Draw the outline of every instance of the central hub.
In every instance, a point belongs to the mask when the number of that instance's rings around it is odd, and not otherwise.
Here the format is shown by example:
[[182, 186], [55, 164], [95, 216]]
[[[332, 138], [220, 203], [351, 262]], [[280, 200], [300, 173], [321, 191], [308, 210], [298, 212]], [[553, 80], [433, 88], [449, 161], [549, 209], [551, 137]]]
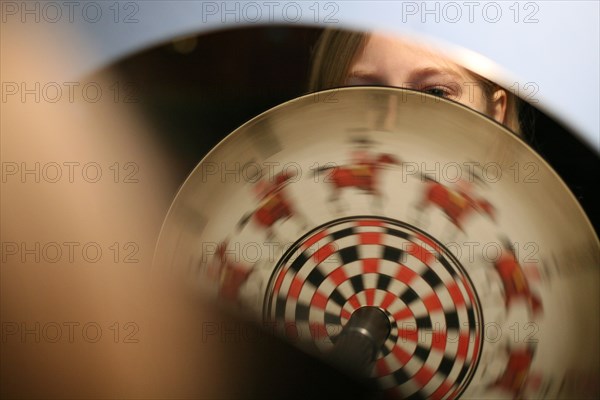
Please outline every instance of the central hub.
[[370, 376], [374, 362], [381, 348], [391, 332], [391, 326], [390, 321], [386, 313], [377, 307], [371, 306], [366, 306], [358, 309], [353, 313], [340, 334], [336, 339], [334, 347], [329, 358], [335, 364], [341, 369], [354, 376], [364, 378]]

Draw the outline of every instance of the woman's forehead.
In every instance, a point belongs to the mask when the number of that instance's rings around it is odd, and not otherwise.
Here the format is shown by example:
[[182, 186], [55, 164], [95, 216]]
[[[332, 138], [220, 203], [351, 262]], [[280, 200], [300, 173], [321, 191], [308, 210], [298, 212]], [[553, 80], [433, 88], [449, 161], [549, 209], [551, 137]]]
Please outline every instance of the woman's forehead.
[[399, 72], [421, 71], [426, 74], [430, 74], [434, 72], [464, 76], [469, 73], [465, 69], [429, 48], [421, 44], [405, 38], [397, 37], [377, 32], [368, 34], [364, 45], [357, 53], [352, 63], [353, 70], [374, 70], [390, 72]]

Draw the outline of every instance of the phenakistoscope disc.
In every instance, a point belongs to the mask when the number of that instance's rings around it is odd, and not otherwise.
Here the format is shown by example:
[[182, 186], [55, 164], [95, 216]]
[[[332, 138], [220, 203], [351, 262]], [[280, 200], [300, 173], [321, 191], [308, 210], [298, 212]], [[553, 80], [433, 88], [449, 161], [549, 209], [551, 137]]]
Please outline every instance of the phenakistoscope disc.
[[553, 170], [514, 134], [484, 116], [456, 103], [413, 91], [389, 88], [344, 88], [307, 95], [267, 111], [236, 130], [207, 155], [184, 183], [166, 218], [157, 247], [155, 264], [181, 272], [203, 293], [274, 327], [280, 335], [306, 351], [324, 357], [352, 313], [363, 306], [379, 307], [388, 315], [392, 329], [377, 358], [372, 376], [391, 397], [438, 398], [474, 397], [485, 398], [596, 396], [599, 387], [593, 384], [598, 373], [599, 241], [579, 204]]

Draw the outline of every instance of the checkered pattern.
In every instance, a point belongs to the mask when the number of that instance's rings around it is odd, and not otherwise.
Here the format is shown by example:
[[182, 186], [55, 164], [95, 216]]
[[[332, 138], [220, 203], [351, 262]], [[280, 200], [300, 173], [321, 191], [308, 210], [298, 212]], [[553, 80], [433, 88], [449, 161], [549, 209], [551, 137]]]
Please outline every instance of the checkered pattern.
[[407, 224], [390, 219], [377, 217], [351, 217], [330, 222], [312, 231], [290, 248], [278, 263], [270, 282], [265, 303], [265, 319], [276, 322], [278, 326], [294, 326], [298, 337], [309, 351], [326, 352], [332, 347], [331, 339], [337, 335], [355, 310], [364, 306], [376, 306], [385, 311], [392, 323], [392, 330], [377, 359], [374, 374], [382, 389], [395, 398], [426, 398], [441, 399], [456, 398], [465, 389], [474, 373], [481, 347], [482, 316], [476, 294], [468, 277], [460, 264], [443, 246], [423, 232]]

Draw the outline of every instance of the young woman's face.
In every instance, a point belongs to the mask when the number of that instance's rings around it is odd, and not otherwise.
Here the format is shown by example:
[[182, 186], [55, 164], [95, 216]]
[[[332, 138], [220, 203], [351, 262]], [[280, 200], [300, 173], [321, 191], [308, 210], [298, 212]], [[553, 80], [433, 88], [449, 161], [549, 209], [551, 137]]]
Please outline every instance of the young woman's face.
[[418, 90], [457, 101], [488, 116], [503, 124], [506, 108], [506, 92], [498, 90], [493, 93], [489, 97], [485, 95], [483, 84], [479, 81], [468, 71], [445, 58], [435, 54], [421, 47], [399, 39], [377, 34], [370, 34], [364, 47], [358, 51], [351, 63], [346, 83], [348, 85], [382, 85], [400, 87]]

